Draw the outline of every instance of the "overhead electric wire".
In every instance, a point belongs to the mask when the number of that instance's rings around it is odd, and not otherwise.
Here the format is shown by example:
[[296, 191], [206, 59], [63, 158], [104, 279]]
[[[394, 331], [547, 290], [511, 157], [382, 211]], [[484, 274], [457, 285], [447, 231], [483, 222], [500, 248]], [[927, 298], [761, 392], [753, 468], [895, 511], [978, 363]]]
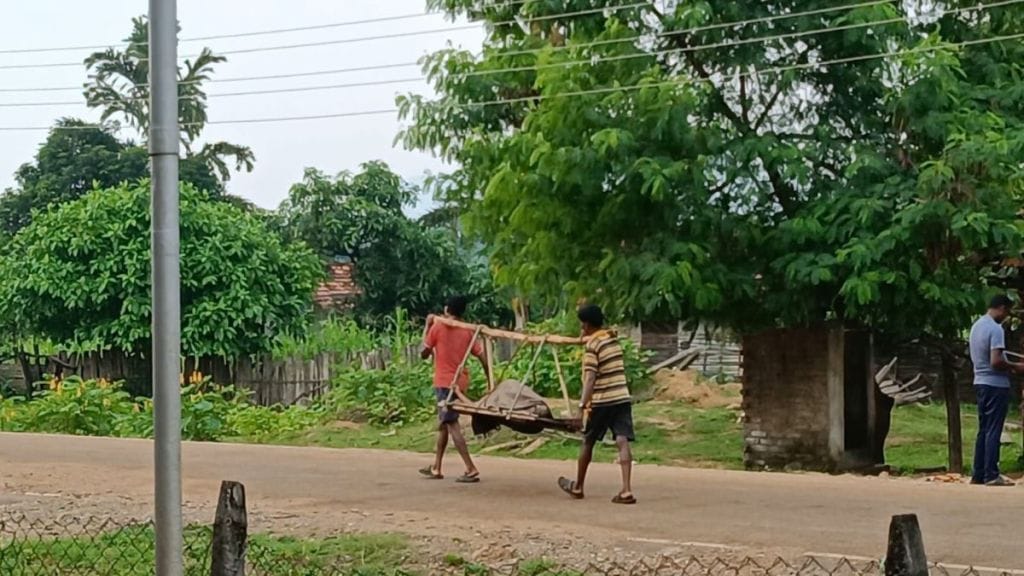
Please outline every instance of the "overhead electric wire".
[[[744, 38], [717, 43], [656, 51], [558, 62], [518, 67], [473, 71], [458, 75], [462, 77], [488, 76], [505, 73], [531, 71], [568, 67], [579, 65], [594, 65], [611, 62], [694, 52], [705, 50], [723, 48], [755, 43], [790, 39], [866, 27], [905, 22], [906, 18], [900, 17], [883, 20], [859, 22], [850, 24], [762, 37]], [[283, 88], [277, 88], [208, 94], [209, 98], [308, 92], [386, 85], [404, 84], [425, 81], [422, 77], [401, 78], [349, 83]], [[21, 108], [80, 105], [81, 101], [45, 101], [33, 102], [0, 103], [0, 108]], [[964, 12], [1022, 3], [1024, 0], [1002, 0], [992, 3], [943, 11], [943, 16]], [[93, 105], [105, 105], [113, 102], [100, 102]], [[144, 100], [144, 97], [126, 100]]]
[[[659, 33], [653, 37], [657, 38], [696, 33], [725, 28], [740, 27], [773, 22], [779, 20], [811, 16], [834, 12], [851, 10], [885, 4], [892, 4], [895, 0], [870, 0], [852, 4], [756, 18], [698, 26]], [[210, 83], [274, 79], [281, 79], [400, 68], [419, 66], [419, 61], [396, 63], [319, 71], [223, 79], [211, 78]], [[531, 49], [508, 50], [496, 52], [491, 56], [511, 56], [541, 53], [547, 50], [562, 50], [632, 42], [644, 38], [644, 34], [630, 37], [593, 41], [569, 45]], [[80, 91], [82, 86], [66, 87], [19, 88], [0, 88], [0, 92], [67, 91]], [[67, 66], [78, 66], [82, 63], [68, 63]], [[0, 64], [0, 70], [5, 68]]]
[[[480, 29], [481, 23], [475, 24], [402, 32], [351, 38], [248, 48], [218, 51], [217, 55], [231, 55], [255, 53], [347, 44], [446, 33], [454, 31], [475, 30]], [[564, 18], [572, 18], [590, 14], [612, 12], [633, 8], [654, 7], [649, 1], [590, 9], [497, 22], [487, 23], [492, 26], [513, 25]], [[40, 69], [81, 66], [83, 62], [57, 62], [51, 63], [12, 64], [0, 65], [0, 70]], [[179, 60], [194, 58], [199, 54], [179, 56]], [[140, 58], [136, 62], [148, 62], [147, 58]]]
[[[417, 12], [330, 23], [253, 31], [180, 38], [179, 43], [241, 38], [313, 31], [371, 24], [385, 23], [436, 16], [445, 16], [443, 12]], [[106, 44], [85, 45], [33, 48], [14, 48], [0, 49], [0, 55], [9, 54], [23, 54], [94, 50], [101, 50], [109, 48], [130, 47], [140, 44], [120, 41]], [[489, 9], [501, 9], [524, 4], [530, 0], [513, 0], [508, 2], [491, 4], [483, 7]]]
[[[947, 44], [923, 46], [911, 49], [890, 51], [882, 53], [853, 56], [823, 61], [773, 67], [735, 74], [729, 78], [755, 77], [792, 71], [848, 64], [878, 59], [967, 47], [1012, 40], [1024, 39], [1024, 32]], [[560, 98], [575, 97], [632, 91], [650, 88], [678, 86], [714, 82], [710, 79], [698, 78], [682, 78], [663, 81], [624, 85], [523, 97], [452, 104], [452, 108], [475, 108], [522, 103], [530, 103]], [[207, 121], [205, 125], [226, 125], [272, 123], [393, 114], [400, 111], [396, 108], [381, 109], [311, 115], [219, 120]], [[80, 126], [52, 127], [0, 127], [0, 132], [96, 129], [104, 125], [98, 124]]]

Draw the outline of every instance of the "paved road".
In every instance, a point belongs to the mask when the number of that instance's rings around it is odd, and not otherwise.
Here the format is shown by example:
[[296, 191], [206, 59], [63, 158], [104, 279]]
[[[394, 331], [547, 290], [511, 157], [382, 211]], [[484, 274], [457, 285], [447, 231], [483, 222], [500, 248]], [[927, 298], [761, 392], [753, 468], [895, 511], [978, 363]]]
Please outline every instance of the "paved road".
[[[213, 498], [221, 478], [245, 482], [250, 503], [263, 509], [286, 510], [329, 518], [332, 510], [359, 510], [378, 523], [401, 517], [437, 518], [437, 511], [460, 510], [465, 523], [480, 531], [518, 526], [541, 532], [551, 530], [621, 542], [643, 540], [720, 544], [747, 548], [879, 557], [883, 554], [888, 521], [892, 514], [914, 512], [921, 518], [930, 561], [1020, 569], [1024, 566], [1024, 550], [1020, 543], [1024, 488], [997, 489], [902, 480], [731, 472], [641, 466], [635, 480], [640, 505], [614, 508], [608, 501], [617, 488], [616, 468], [601, 464], [594, 471], [587, 501], [575, 502], [564, 499], [555, 486], [556, 476], [571, 471], [571, 463], [481, 458], [484, 482], [468, 486], [419, 479], [414, 471], [426, 461], [422, 455], [388, 452], [187, 443], [183, 449], [186, 499], [205, 502]], [[97, 502], [112, 494], [148, 505], [151, 494], [152, 445], [145, 441], [0, 434], [0, 476], [7, 501], [31, 493], [71, 493], [82, 502]]]

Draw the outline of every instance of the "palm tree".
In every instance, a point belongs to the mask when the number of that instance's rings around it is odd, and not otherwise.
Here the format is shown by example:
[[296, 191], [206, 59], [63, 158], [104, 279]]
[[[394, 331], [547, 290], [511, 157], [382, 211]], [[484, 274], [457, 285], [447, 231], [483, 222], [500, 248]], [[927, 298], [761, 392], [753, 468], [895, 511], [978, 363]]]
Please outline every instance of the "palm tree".
[[[149, 121], [149, 105], [148, 22], [145, 16], [133, 18], [133, 30], [124, 49], [111, 48], [91, 54], [84, 62], [90, 73], [90, 80], [85, 86], [85, 95], [88, 106], [102, 110], [101, 121], [122, 120], [138, 132], [144, 140], [148, 135]], [[253, 170], [254, 156], [250, 148], [225, 142], [208, 143], [197, 153], [194, 147], [207, 122], [207, 97], [202, 84], [209, 80], [215, 65], [226, 61], [225, 57], [217, 55], [205, 47], [195, 59], [187, 59], [179, 69], [179, 119], [181, 130], [181, 141], [187, 157], [201, 158], [224, 181], [229, 180], [231, 172], [225, 159], [233, 158], [236, 170]]]

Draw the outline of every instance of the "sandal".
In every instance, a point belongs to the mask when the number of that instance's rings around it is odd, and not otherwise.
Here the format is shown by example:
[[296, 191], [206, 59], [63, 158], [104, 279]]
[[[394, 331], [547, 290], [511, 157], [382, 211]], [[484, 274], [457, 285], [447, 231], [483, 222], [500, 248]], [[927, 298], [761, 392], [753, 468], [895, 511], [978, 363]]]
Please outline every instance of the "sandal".
[[434, 480], [440, 480], [444, 478], [440, 472], [436, 472], [433, 468], [428, 466], [419, 470], [419, 473], [427, 479]]
[[584, 498], [584, 495], [582, 491], [577, 489], [575, 480], [574, 482], [564, 477], [559, 477], [558, 484], [562, 491], [569, 495], [573, 499], [579, 500]]
[[466, 484], [479, 483], [480, 481], [480, 475], [478, 471], [473, 473], [468, 473], [464, 474], [455, 480], [456, 483], [462, 483]]
[[631, 505], [638, 503], [635, 496], [631, 494], [627, 495], [624, 495], [620, 493], [615, 496], [612, 500], [612, 503], [616, 504]]

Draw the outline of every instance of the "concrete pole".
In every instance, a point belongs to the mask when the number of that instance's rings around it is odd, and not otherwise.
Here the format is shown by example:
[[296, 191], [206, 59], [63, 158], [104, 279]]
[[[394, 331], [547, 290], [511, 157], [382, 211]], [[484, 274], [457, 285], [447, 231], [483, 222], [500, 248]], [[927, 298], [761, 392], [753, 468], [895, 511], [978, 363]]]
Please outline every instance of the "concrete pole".
[[178, 160], [179, 142], [177, 75], [177, 0], [149, 0], [150, 116], [149, 150], [151, 159], [152, 193], [152, 343], [155, 449], [155, 486], [156, 576], [183, 576], [180, 407], [180, 296]]

